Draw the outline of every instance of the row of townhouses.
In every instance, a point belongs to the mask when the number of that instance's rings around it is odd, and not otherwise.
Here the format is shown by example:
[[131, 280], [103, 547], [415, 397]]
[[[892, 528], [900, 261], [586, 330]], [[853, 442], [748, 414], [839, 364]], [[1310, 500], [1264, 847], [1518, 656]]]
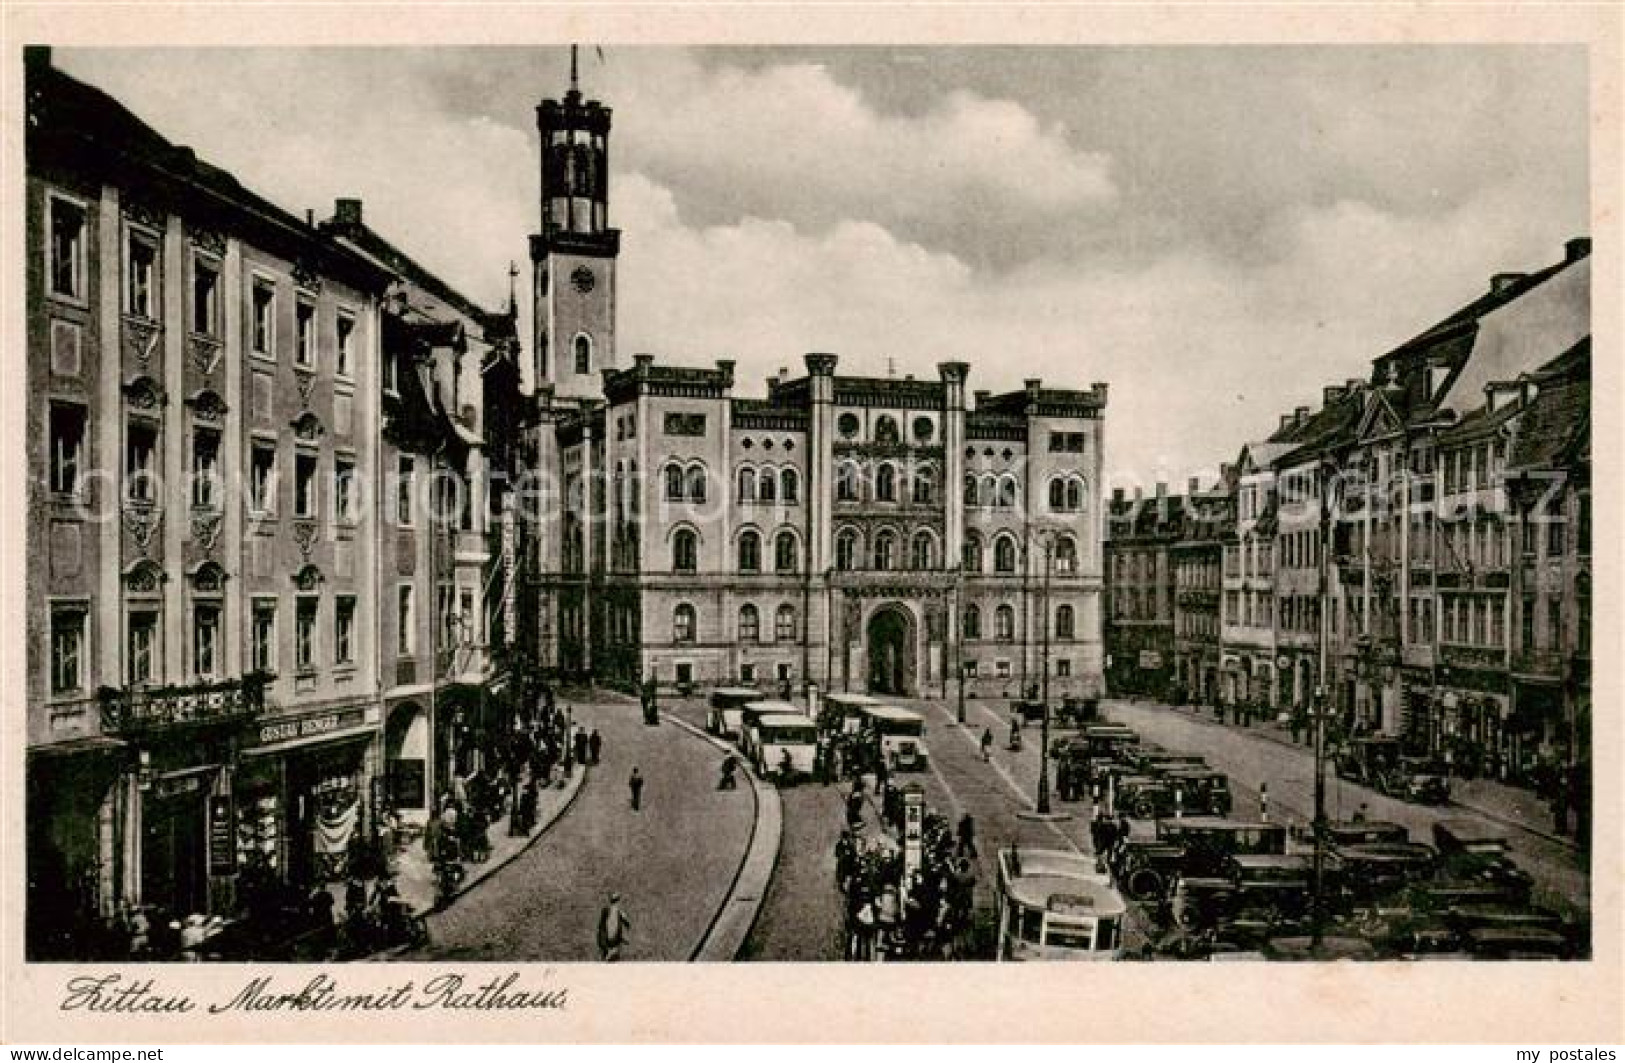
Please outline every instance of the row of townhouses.
[[1249, 709], [1266, 717], [1303, 717], [1321, 698], [1342, 733], [1388, 734], [1462, 772], [1544, 787], [1558, 802], [1560, 823], [1588, 802], [1591, 714], [1590, 241], [1570, 240], [1560, 261], [1528, 274], [1497, 274], [1483, 295], [1373, 362], [1370, 376], [1324, 387], [1321, 405], [1285, 413], [1270, 434], [1245, 445], [1210, 487], [1192, 479], [1184, 496], [1115, 492], [1106, 507], [1107, 684], [1113, 692]]
[[64, 75], [39, 48], [27, 60], [27, 641], [28, 941], [31, 955], [81, 954], [96, 927], [136, 904], [172, 914], [229, 912], [248, 882], [302, 889], [344, 875], [346, 860], [386, 816], [423, 817], [444, 773], [466, 767], [483, 729], [502, 726], [514, 659], [516, 570], [529, 546], [509, 486], [524, 457], [515, 312], [481, 309], [368, 227], [359, 200], [339, 200], [330, 220], [295, 217], [155, 131], [106, 94]]

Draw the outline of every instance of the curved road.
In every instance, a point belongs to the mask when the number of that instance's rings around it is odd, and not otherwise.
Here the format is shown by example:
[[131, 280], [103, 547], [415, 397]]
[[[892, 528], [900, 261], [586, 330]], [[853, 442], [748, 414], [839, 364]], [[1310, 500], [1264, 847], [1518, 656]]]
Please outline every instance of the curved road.
[[[687, 961], [723, 902], [745, 852], [751, 832], [753, 805], [750, 790], [716, 791], [722, 755], [709, 744], [671, 723], [644, 727], [636, 705], [606, 704], [575, 707], [575, 721], [604, 735], [603, 763], [593, 768], [571, 808], [526, 852], [430, 920], [431, 946], [399, 958], [409, 960], [449, 959], [577, 961], [596, 960], [596, 921], [610, 891], [620, 892], [632, 926], [621, 958], [630, 961]], [[646, 780], [641, 812], [630, 809], [627, 779], [635, 764]]]

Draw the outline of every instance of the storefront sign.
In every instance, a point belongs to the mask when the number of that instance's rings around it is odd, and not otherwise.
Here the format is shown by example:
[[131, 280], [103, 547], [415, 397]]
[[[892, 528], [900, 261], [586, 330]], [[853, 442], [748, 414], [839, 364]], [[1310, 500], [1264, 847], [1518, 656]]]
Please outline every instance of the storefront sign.
[[366, 711], [362, 705], [340, 709], [275, 720], [262, 724], [257, 733], [257, 744], [268, 744], [329, 734], [365, 723]]
[[208, 804], [208, 852], [209, 874], [217, 876], [233, 875], [236, 869], [236, 843], [232, 799], [227, 795], [215, 795], [210, 797]]

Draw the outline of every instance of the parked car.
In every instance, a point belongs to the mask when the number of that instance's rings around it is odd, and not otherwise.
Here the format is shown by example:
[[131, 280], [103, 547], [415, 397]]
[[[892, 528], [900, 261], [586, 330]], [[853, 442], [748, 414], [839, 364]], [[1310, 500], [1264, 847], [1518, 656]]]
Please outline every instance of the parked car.
[[1451, 797], [1449, 777], [1443, 765], [1428, 758], [1403, 757], [1384, 779], [1383, 791], [1391, 796], [1414, 802], [1432, 805], [1448, 804]]
[[1229, 815], [1234, 808], [1228, 777], [1223, 773], [1206, 766], [1182, 765], [1168, 769], [1163, 776], [1176, 791], [1178, 806], [1183, 813], [1223, 817]]
[[1442, 872], [1447, 878], [1483, 882], [1506, 887], [1522, 895], [1520, 900], [1527, 900], [1533, 879], [1512, 860], [1510, 842], [1504, 833], [1469, 819], [1445, 819], [1433, 824], [1434, 843], [1439, 852]]

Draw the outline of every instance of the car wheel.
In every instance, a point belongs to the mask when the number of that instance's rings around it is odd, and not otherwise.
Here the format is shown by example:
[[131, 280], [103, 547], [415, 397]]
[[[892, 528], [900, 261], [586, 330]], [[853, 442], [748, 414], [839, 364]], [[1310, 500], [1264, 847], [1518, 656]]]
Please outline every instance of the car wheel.
[[1156, 802], [1152, 799], [1147, 797], [1143, 797], [1136, 800], [1133, 805], [1133, 810], [1136, 818], [1149, 819], [1156, 818], [1158, 810]]
[[1143, 901], [1160, 895], [1164, 885], [1163, 875], [1153, 868], [1144, 867], [1131, 870], [1124, 883], [1125, 890], [1131, 898], [1137, 901]]

